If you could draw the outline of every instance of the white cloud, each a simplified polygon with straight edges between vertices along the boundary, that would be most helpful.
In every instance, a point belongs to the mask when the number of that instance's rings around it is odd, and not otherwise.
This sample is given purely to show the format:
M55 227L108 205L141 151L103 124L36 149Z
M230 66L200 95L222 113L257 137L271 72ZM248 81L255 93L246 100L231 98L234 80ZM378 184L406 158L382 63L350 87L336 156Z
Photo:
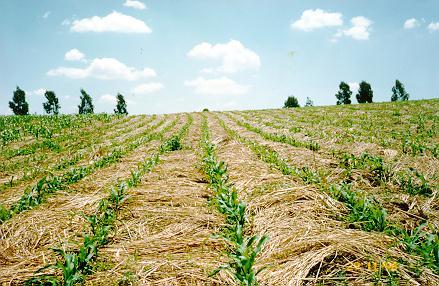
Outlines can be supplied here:
M66 53L64 58L68 61L79 61L84 60L85 55L77 49L72 49L67 52Z
M90 18L85 18L80 20L76 20L72 22L71 30L75 32L108 32L131 33L150 33L153 31L143 21L127 15L114 11L113 12L104 17L94 16Z
M420 24L418 20L414 18L410 18L412 19L407 19L404 23L404 29L411 29L419 26Z
M124 4L123 4L124 6L140 10L142 10L146 9L146 5L143 3L139 1L133 0L126 0Z
M52 76L63 76L74 79L94 78L104 80L128 80L132 81L144 78L156 76L156 72L150 68L138 69L126 66L125 64L113 58L95 58L86 68L75 68L61 67L47 71L47 75Z
M234 73L245 70L258 70L261 64L259 56L253 51L245 47L240 41L235 40L231 40L227 43L223 44L217 44L213 45L209 43L204 42L195 46L189 51L187 55L192 58L205 60L209 59L222 60L222 65L215 70L226 73Z
M66 18L66 20L65 18L61 24L63 26L70 26L71 22L70 20Z
M320 9L313 10L309 9L310 10L305 10L302 14L300 19L291 24L291 28L301 30L308 32L317 29L325 27L329 27L340 26L343 24L342 15L341 13L330 13Z
M43 88L39 88L41 89L34 90L34 91L30 93L32 94L40 96L43 96L45 93L47 89Z
M116 96L114 96L110 94L103 94L105 95L101 95L99 99L100 101L114 105L118 104L117 103L117 101Z
M135 87L132 91L133 94L138 95L143 95L148 94L155 93L159 91L164 88L164 85L161 83L156 82L153 82L149 83L141 84Z
M428 25L428 29L431 33L432 32L439 30L439 22L432 22Z
M344 36L350 37L356 40L368 40L370 35L371 28L369 27L372 25L372 21L362 16L358 16L351 19L351 21L352 27L348 29L338 31L335 35L332 41L336 41L336 39L341 37Z
M348 82L348 86L349 85L351 91L354 92L358 91L359 87L359 83L357 82Z
M245 85L241 85L229 78L225 77L210 79L206 79L202 77L199 77L194 80L183 82L186 86L194 88L195 93L199 94L214 95L235 95L246 94L249 90L251 86Z
M51 12L52 11L46 11L43 15L42 17L45 19L46 19L50 16Z

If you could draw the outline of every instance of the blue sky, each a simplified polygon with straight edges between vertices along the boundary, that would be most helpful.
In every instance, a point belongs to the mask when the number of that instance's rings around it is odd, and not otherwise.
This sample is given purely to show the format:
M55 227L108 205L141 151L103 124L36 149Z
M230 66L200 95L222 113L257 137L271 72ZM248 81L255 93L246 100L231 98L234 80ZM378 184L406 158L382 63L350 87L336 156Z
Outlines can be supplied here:
M26 91L31 113L42 114L43 90L54 90L59 97L62 113L76 113L81 87L93 96L96 112L112 112L116 93L120 92L126 96L129 113L163 113L200 110L205 107L214 110L253 109L281 107L287 96L294 94L302 105L309 96L317 106L335 104L339 81L349 82L353 89L362 80L369 81L374 91L374 101L389 101L395 79L401 79L413 99L432 98L439 97L439 0L413 0L261 1L193 1L77 0L49 1L1 0L0 5L0 82L0 114L10 114L7 103L17 85Z

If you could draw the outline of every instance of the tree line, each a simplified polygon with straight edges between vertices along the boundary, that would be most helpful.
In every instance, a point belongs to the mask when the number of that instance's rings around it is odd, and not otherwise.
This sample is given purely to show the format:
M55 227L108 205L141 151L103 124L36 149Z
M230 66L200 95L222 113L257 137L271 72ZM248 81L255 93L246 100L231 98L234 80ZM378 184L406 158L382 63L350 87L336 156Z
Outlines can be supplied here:
M356 97L358 103L373 103L373 91L370 84L366 81L362 81L359 85L359 88ZM351 100L352 92L349 85L343 81L339 85L339 91L335 95L337 100L336 105L351 104L352 102ZM391 101L405 101L409 99L409 95L406 91L404 85L397 79L392 89ZM297 98L293 96L287 98L284 104L284 108L295 107L300 107ZM305 106L314 106L312 101L308 96L307 98Z
M15 115L29 115L29 105L26 99L25 91L24 91L17 86L16 90L13 92L13 96L12 101L9 102L9 106L12 111ZM49 91L47 90L44 95L47 101L43 103L43 107L46 113L50 115L58 115L60 111L61 107L59 103L59 100L54 91ZM78 106L78 114L94 114L94 107L92 97L83 89L81 89L80 103ZM124 115L128 114L126 101L122 94L118 93L116 98L117 100L116 108L114 110L114 114Z

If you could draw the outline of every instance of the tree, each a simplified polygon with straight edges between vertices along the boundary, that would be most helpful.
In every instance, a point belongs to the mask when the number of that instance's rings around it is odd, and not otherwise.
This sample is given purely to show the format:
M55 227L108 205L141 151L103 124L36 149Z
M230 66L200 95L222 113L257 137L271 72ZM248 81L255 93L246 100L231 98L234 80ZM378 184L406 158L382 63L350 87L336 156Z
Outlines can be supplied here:
M46 100L48 101L43 103L43 107L47 114L59 115L57 114L59 114L60 104L59 106L59 101L54 91L46 91L45 94Z
M292 96L289 96L285 102L284 104L284 108L300 107L300 106L296 97Z
M12 101L9 102L9 106L15 115L25 115L29 114L29 106L27 102L26 103L25 92L22 90L17 86L16 91L13 92L13 96Z
M309 107L314 105L312 100L308 97L307 97L305 106L308 107Z
M346 104L351 104L351 99L352 92L348 84L342 81L339 86L339 90L335 96L336 96L337 100L337 105Z
M114 109L115 114L126 115L128 114L126 101L125 100L123 95L119 93L117 95L117 102L116 109Z
M356 96L358 103L372 103L373 101L373 91L370 84L364 81L362 81L359 85L359 89L357 94L356 95Z
M409 99L409 95L406 91L404 85L398 80L396 80L395 85L396 86L392 87L392 92L391 101L405 101Z
M86 93L82 88L81 91L82 96L81 94L80 100L81 100L80 105L78 105L78 109L79 109L78 113L81 114L93 114L94 112L94 107L93 105L91 96Z

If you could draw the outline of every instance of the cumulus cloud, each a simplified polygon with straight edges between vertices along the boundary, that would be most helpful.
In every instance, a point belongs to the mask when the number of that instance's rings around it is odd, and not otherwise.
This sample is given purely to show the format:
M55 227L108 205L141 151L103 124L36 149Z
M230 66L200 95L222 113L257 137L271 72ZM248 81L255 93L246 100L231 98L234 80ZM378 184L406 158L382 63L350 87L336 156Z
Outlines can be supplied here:
M84 60L85 55L77 49L72 49L65 53L64 59L68 61L79 61Z
M237 95L246 94L249 90L251 86L245 85L241 85L231 79L227 77L223 77L210 79L206 79L202 77L195 78L197 79L183 82L186 86L194 88L195 93L199 94L212 95Z
M317 29L327 27L341 26L343 24L342 15L341 13L333 13L327 12L321 9L317 9L313 10L309 9L310 10L305 10L302 14L300 19L296 21L291 24L291 28L301 30L308 32Z
M348 82L348 86L349 85L351 91L354 92L358 91L359 87L359 83L357 82Z
M105 95L101 95L99 98L100 101L114 105L118 104L117 103L117 101L116 96L114 96L110 94L103 94Z
M114 58L97 58L92 60L88 66L84 68L77 68L61 67L47 71L47 75L52 76L63 76L74 79L94 78L102 80L127 80L132 81L144 78L156 76L156 72L150 68L138 69L128 66Z
M152 83L147 83L141 84L135 87L132 91L133 94L138 95L143 95L148 94L155 93L163 89L164 87L165 86L161 83L155 82L150 82Z
M344 36L350 37L356 40L368 40L370 35L371 28L369 27L372 25L372 21L365 17L361 16L358 16L351 19L351 21L352 27L348 29L338 31L334 37L333 41L336 41L336 39L341 37Z
M205 42L199 44L195 46L186 54L191 58L203 60L211 59L216 60L221 60L222 64L215 71L226 73L234 73L245 70L258 70L261 64L259 56L253 51L245 47L240 41L234 40L230 40L228 43L211 45L213 44Z
M32 94L40 96L43 96L45 93L47 89L43 88L38 88L40 89L35 90L32 92L30 93Z
M143 21L127 15L114 11L113 12L104 17L94 16L90 18L86 18L79 20L74 20L71 27L71 31L78 32L107 32L130 33L150 33L153 31Z
M135 9L142 10L146 9L146 5L143 3L139 1L133 0L126 0L124 4L122 4L126 7L134 8Z
M409 18L411 19L407 19L404 23L404 29L411 29L419 26L420 24L418 20L414 18Z
M432 22L428 25L428 29L431 33L432 32L439 30L439 22Z

